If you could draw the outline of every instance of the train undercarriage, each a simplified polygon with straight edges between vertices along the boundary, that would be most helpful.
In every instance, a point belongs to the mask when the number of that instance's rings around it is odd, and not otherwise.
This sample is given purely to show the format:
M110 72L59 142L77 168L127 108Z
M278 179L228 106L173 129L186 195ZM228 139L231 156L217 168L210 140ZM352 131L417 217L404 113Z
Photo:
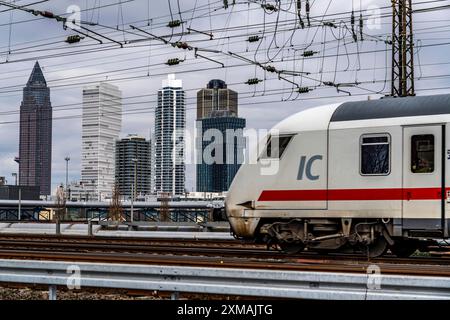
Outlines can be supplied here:
M308 250L322 252L338 252L353 253L357 252L365 254L371 258L377 257L386 253L388 249L394 254L399 257L407 257L413 254L417 250L423 249L431 244L429 241L420 241L419 239L399 238L391 237L393 225L390 219L373 219L369 220L344 218L340 219L313 219L294 219L286 221L265 221L259 228L259 239L271 248L276 248L284 252L292 254L300 252L307 248Z

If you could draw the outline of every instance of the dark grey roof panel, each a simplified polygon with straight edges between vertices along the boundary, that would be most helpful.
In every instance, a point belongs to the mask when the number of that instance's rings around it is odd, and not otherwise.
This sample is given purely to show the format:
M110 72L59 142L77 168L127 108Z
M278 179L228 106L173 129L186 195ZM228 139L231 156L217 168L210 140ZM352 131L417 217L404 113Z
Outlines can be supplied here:
M331 118L331 122L359 120L402 117L419 116L446 114L450 114L450 94L443 94L445 95L423 96L414 97L394 98L390 97L377 100L372 100L344 103L336 109Z
M39 61L36 61L34 67L27 83L28 86L37 85L46 85L46 81L41 68L38 62Z

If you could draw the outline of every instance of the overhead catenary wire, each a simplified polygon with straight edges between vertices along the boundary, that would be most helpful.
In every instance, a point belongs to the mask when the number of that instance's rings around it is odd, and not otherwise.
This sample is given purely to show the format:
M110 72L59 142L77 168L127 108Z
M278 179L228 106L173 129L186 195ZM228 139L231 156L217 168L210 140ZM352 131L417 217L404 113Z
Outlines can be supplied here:
M347 48L349 45L346 41L341 39L333 39L337 46L331 46L327 44L332 42L327 40L325 41L320 41L321 43L322 49L320 53L321 62L323 66L320 73L322 75L329 73L330 71L334 71L333 69L337 69L337 62L331 70L325 70L325 65L326 59L332 59L339 62L339 57L344 57L348 60L349 59L353 59L354 54L355 56L363 55L374 55L381 54L385 55L387 49L368 49L364 51L359 52L359 44L354 47L355 51L348 51ZM111 55L116 49L111 46L103 46L93 45L88 43L88 46L84 47L80 46L77 46L76 49L68 48L60 49L54 50L54 44L49 44L49 48L55 51L55 54L45 54L41 57L37 58L50 59L59 59L65 56L69 57L71 56L79 58L83 55L87 55L86 56L95 54L108 53L107 56ZM291 61L296 58L297 51L301 45L300 42L294 41L294 48L286 47L285 41L278 46L281 48L274 48L277 47L269 44L267 48L265 48L256 54L256 58L253 61L257 63L256 66L260 66L266 68L268 67L262 62L267 62L260 60L264 54L268 58L272 59L277 56L274 54L280 54L282 58L283 63L286 63L287 61ZM288 36L297 31L295 29L287 27L289 23L286 17L283 22L281 18L277 21L267 21L263 24L266 31L267 35L262 42L268 42L272 40L274 44L277 37L276 33L284 37ZM218 27L214 27L210 25L209 30L201 30L202 28L198 31L205 31L211 34L223 33L223 37L219 38L217 43L210 45L214 49L214 45L223 47L225 42L227 43L227 49L221 51L229 51L228 46L234 45L234 41L230 41L230 39L236 39L236 43L238 43L238 37L234 38L234 34L230 32L238 32L240 27L234 27L226 23L222 28ZM331 35L333 31L330 27L323 26L325 22L330 22L326 19L332 19L338 17L342 17L345 15L340 11L340 16L335 13L330 13L322 14L318 15L316 11L316 16L311 12L310 16L311 24L311 28L322 29L325 34L324 39L327 38L327 34ZM220 54L214 54L209 53L206 58L210 59L214 59L223 64L226 71L230 68L236 68L230 61L230 56L225 54L222 58ZM304 65L305 59L297 59L297 61L303 67L297 69L294 67L291 71L292 78L288 78L293 82L298 76L298 80L301 81L305 80L302 72L304 71ZM100 77L102 75L109 75L113 82L116 80L110 75L117 74L124 72L124 73L128 71L126 70L121 71L116 68L112 70L106 70L96 76ZM419 47L422 49L444 46L447 45L443 38L442 40L437 43L425 43ZM279 10L274 12L273 17L277 15L281 16L280 12L284 13L288 16L287 10L289 2L284 4L283 6L281 2L275 6L279 8ZM281 79L286 78L283 76L280 77L280 74L271 76L267 73L267 69L263 69L265 76L264 78L267 80L276 78ZM193 70L185 69L189 67L193 60L187 60L188 63L181 68L178 72L194 72ZM126 28L122 27L121 30L110 31L113 39L119 36L119 33L123 34ZM79 83L75 82L70 83L72 79L61 79L62 83L67 83L66 88L74 85L79 85ZM347 81L339 81L338 76L339 78L339 73L335 73L333 78L331 82L337 84L341 83L345 83ZM338 33L342 30L343 34L345 29L345 24L349 22L344 19L342 23L337 23L338 26L340 26ZM211 10L207 10L204 12L208 13L212 12L213 4L222 5L220 1L211 3L212 2L208 1L208 5ZM157 28L162 26L163 23L162 18L159 23L155 23L155 28L152 24L152 29L150 33L156 32ZM34 56L29 58L25 58L10 62L13 63L24 62L33 60ZM129 78L130 80L142 78L142 77L122 77L116 81L125 81ZM175 33L177 37L184 38L188 36L187 32L181 32ZM109 29L99 25L94 27L94 29L99 31L102 30L102 33ZM297 13L295 10L295 6L292 6L292 11L294 19L290 19L294 21L298 18ZM193 18L190 21L190 23L201 18L201 15L197 15L192 13ZM237 4L245 5L245 8L249 6L250 2L246 1L239 2L238 0ZM144 44L143 46L130 46L130 50L131 49L147 48ZM156 33L162 38L167 40L168 39L167 35ZM220 66L209 68L204 68L204 71L213 70L219 67ZM88 74L81 74L76 76L80 79L84 76L90 77ZM154 43L154 39L143 39L152 42L154 47L157 48ZM315 59L319 59L316 57L310 57L305 61L309 61ZM226 11L228 12L221 14L230 17L230 11ZM65 50L67 53L60 54L57 50ZM148 24L148 16L142 23L144 24ZM211 18L209 17L214 17L215 14L207 14L206 17ZM446 10L445 5L440 9L435 9L436 11L441 10ZM250 63L247 64L253 68L254 68L256 64ZM180 12L190 12L188 8L187 10L177 10ZM353 70L358 70L361 65L357 65ZM322 80L322 83L318 80L319 86L325 85ZM16 84L17 91L20 91L20 85ZM389 15L383 12L383 17L389 17ZM197 42L196 46L200 48L201 42ZM256 6L251 9L255 11L262 9L257 9ZM251 48L249 53L254 54L256 50L252 51ZM204 41L195 39L196 40L188 41L194 43L194 41ZM359 77L357 77L354 82L359 82ZM312 47L317 45L313 40ZM146 57L150 60L150 56L154 54L150 54ZM149 63L147 63L147 72L149 69ZM16 56L16 53L12 50L14 57ZM382 40L381 36L375 39ZM23 52L24 56L30 53ZM134 67L129 70L127 70L131 73ZM425 5L424 2L420 2L419 4ZM429 3L433 3L436 1L429 1ZM241 32L241 34L245 34L247 32ZM173 51L176 56L177 51ZM373 67L373 72L377 71ZM371 76L371 81L375 78ZM276 71L279 67L275 66ZM308 45L309 41L304 44ZM38 52L46 52L44 51L35 51ZM269 58L266 54L270 54ZM341 50L342 47L346 50ZM209 41L211 39L204 39ZM217 16L221 16L218 13ZM255 28L259 28L256 25ZM328 32L326 30L332 30ZM105 33L106 36L109 33ZM88 47L92 45L92 48ZM163 50L160 45L159 49L160 48ZM226 61L226 64L222 63ZM198 5L196 3L195 7ZM218 7L214 9L215 11ZM371 38L373 40L376 38ZM91 77L94 77L92 74ZM290 4L292 4L291 0ZM307 31L309 31L309 27ZM132 37L129 39L133 39ZM325 45L322 43L326 43ZM334 51L334 53L330 52ZM183 53L184 55L187 53Z

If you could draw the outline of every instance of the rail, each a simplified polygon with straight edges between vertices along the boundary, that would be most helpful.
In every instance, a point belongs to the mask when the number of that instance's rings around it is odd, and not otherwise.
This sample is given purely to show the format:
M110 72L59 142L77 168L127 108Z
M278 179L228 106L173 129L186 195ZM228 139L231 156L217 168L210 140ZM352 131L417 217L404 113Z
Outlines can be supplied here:
M0 259L0 282L9 283L49 285L49 299L56 299L57 286L81 287L107 288L172 292L174 297L181 292L208 294L218 294L275 298L372 300L377 299L450 299L450 277L428 277L397 275L385 275L374 273L361 274L325 272L292 271L228 268L209 268L151 265L106 264L24 260Z

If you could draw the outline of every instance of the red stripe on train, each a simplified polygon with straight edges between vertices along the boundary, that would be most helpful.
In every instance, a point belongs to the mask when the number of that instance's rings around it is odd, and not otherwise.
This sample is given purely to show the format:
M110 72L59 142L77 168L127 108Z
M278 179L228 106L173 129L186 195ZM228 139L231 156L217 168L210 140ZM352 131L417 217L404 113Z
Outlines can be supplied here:
M353 201L376 200L437 200L441 199L441 188L408 188L404 189L400 188L392 188L390 189L342 189L320 190L264 190L259 197L258 201L335 201Z

